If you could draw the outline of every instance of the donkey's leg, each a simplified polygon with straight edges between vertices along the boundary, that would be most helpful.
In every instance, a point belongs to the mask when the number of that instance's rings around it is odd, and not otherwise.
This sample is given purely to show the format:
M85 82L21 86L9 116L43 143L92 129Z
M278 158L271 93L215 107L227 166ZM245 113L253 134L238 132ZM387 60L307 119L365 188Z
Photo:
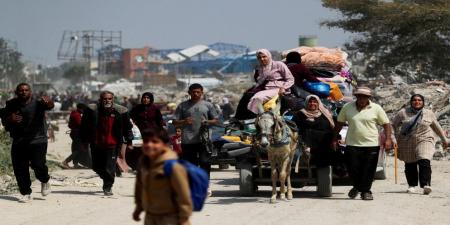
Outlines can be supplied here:
M291 181L291 167L293 159L291 158L290 157L288 164L286 168L287 178L287 198L288 200L292 200L293 198L292 188Z
M271 170L272 188L272 195L270 201L270 203L274 203L276 202L277 194L277 185L278 175L276 167L276 164L272 159L270 163L271 165Z
M279 179L280 183L280 198L283 200L285 200L286 196L286 188L287 168L286 170L287 166L289 159L287 156L286 159L282 160L282 162L280 166L280 175Z
M292 165L297 148L297 141L296 139L294 140L291 139L291 146L290 144L291 150L289 157L289 161L288 164L286 168L287 176L287 199L289 200L293 199L292 187L291 182L291 177Z

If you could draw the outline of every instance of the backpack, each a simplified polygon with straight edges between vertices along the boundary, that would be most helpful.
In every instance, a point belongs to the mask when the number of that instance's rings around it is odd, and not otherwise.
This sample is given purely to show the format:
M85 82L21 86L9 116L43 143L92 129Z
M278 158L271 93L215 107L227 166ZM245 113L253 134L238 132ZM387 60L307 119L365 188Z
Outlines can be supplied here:
M188 175L192 202L194 211L201 211L207 197L207 192L209 185L209 178L206 172L202 169L194 165L187 161L183 160L167 160L164 164L164 172L166 176L171 176L174 164L177 163L181 164L186 170Z

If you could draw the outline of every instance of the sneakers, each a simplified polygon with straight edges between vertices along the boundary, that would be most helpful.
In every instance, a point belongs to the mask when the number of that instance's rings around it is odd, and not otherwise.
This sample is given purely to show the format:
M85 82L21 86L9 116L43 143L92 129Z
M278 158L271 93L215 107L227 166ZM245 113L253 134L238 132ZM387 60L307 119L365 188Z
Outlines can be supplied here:
M423 190L423 194L425 195L429 195L432 191L431 187L429 186L424 186Z
M21 195L18 200L19 203L28 203L32 201L32 198L30 194L26 195Z
M46 183L41 183L41 193L43 197L44 195L44 197L50 194L51 192L50 183L49 181Z
M364 192L362 193L361 194L361 199L364 200L374 200L373 196L371 192Z
M415 194L416 192L416 190L414 186L409 186L408 190L407 188L407 193L410 194Z
M61 167L64 169L70 169L70 167L67 161L65 159L62 163L61 161Z
M350 199L354 199L358 196L359 192L356 188L353 188L349 191L348 196Z
M103 188L104 195L107 196L113 196L114 195L111 189L112 188L105 188L104 190Z
M208 188L207 193L207 197L211 197L212 196L212 192L211 188Z

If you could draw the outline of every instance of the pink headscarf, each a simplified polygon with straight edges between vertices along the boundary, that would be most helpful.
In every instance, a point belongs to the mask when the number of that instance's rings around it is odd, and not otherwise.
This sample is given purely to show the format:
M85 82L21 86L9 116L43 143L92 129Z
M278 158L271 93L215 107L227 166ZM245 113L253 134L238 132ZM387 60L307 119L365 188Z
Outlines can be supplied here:
M269 61L269 62L266 66L260 65L257 68L257 69L259 73L258 82L258 84L264 82L269 75L270 75L273 65L272 55L269 50L265 49L259 49L258 51L257 49L256 55L262 54L268 57Z

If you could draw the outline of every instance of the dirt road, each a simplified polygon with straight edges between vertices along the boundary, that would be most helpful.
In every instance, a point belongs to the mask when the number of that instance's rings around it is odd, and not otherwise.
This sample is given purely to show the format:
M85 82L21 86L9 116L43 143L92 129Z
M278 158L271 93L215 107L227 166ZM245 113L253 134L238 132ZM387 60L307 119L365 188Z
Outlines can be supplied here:
M335 187L333 198L315 198L315 187L308 187L294 190L295 200L269 204L270 191L267 187L261 188L256 197L238 197L238 174L233 170L217 170L212 173L212 187L215 195L207 201L204 211L195 214L192 219L192 224L199 225L259 225L318 224L322 225L339 224L378 224L395 225L408 224L439 225L450 224L450 161L433 161L433 193L429 196L418 194L405 194L406 187L402 162L399 169L399 185L394 185L393 177L392 158L388 158L388 174L390 179L383 181L376 181L373 188L375 200L368 202L360 200L350 200L345 196L350 187ZM115 196L111 198L104 197L101 191L100 180L91 170L62 170L51 173L54 178L52 189L53 193L45 198L41 197L39 183L33 183L34 200L27 204L21 204L16 201L17 194L0 196L0 225L14 225L18 224L29 225L87 225L128 225L139 224L132 221L134 175L126 174L117 180L114 188ZM69 142L63 128L57 135L57 143L51 143L49 148L50 158L61 160L69 153Z

